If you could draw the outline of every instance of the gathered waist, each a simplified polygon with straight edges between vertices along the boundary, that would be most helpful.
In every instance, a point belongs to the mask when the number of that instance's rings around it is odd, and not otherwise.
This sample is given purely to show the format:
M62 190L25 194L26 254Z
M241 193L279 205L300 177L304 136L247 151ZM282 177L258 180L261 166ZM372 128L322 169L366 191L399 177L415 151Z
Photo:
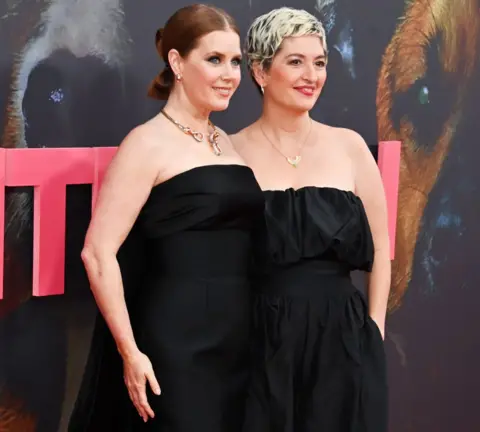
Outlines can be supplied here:
M251 255L251 239L249 231L235 230L221 230L217 231L185 231L157 239L151 240L148 246L148 257L150 270L157 275L172 276L202 276L206 277L217 276L247 276L250 267Z
M351 280L351 268L347 264L335 261L305 260L288 266L278 266L270 268L269 271L255 276L254 283L255 291L260 293L276 295L312 296L323 295L331 291L350 294L355 292L356 290Z

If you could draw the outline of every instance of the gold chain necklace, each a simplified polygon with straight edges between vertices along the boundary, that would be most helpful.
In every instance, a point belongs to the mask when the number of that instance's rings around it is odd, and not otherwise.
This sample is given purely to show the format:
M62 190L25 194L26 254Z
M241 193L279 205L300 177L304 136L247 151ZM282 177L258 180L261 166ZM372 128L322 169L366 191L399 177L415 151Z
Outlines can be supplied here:
M205 134L201 132L195 131L188 127L181 124L175 120L162 109L161 112L167 119L177 126L180 130L186 134L191 136L198 142L203 142L205 139ZM209 119L208 124L214 131L208 135L208 140L211 146L213 151L216 156L220 156L222 154L222 150L218 142L220 135L217 128L213 124Z
M297 168L298 164L301 162L302 158L301 153L303 149L303 147L307 141L310 135L312 128L312 121L310 118L310 127L305 139L299 149L299 154L298 154L294 157L290 157L285 155L269 138L266 134L261 124L260 123L260 128L262 132L262 133L276 151L285 158L288 163L295 168Z

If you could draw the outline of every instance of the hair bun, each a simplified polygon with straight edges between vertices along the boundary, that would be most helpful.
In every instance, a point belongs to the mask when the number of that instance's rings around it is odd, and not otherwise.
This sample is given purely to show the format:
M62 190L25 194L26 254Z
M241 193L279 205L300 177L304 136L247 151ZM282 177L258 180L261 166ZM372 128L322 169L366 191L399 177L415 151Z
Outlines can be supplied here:
M167 61L163 59L162 50L162 43L164 31L164 28L161 28L156 31L155 38L155 43L157 51L159 55L166 63L165 67L156 77L152 82L149 87L147 95L155 99L164 100L168 99L169 94L174 84L174 80L173 73L169 66Z
M162 56L162 41L164 32L164 28L161 28L156 31L155 40L155 42L156 48L160 56Z
M147 93L149 97L159 100L164 100L168 99L170 92L173 87L174 83L173 72L168 68L164 68L155 78L150 85Z

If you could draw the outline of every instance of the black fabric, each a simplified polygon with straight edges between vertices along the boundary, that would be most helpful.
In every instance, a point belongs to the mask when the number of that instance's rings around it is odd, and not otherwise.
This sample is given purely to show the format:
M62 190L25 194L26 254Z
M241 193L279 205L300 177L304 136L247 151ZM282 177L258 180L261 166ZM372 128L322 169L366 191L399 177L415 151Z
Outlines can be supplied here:
M331 188L306 187L298 190L266 191L265 221L256 234L256 274L253 336L253 376L248 398L246 423L243 432L387 432L387 390L385 356L380 330L369 316L364 296L351 283L350 272L357 269L371 270L373 263L373 242L366 215L360 199L354 193Z
M121 361L105 328L99 324L91 348L90 359L69 428L69 432L124 431L189 432L240 432L243 423L249 371L251 292L248 274L252 255L251 244L251 229L254 221L263 215L264 198L250 168L237 165L210 165L189 170L155 187L136 221L146 243L147 256L143 276L128 304L135 335L139 347L151 360L162 391L160 397L148 392L149 401L156 415L145 424L137 414L128 398L121 371Z

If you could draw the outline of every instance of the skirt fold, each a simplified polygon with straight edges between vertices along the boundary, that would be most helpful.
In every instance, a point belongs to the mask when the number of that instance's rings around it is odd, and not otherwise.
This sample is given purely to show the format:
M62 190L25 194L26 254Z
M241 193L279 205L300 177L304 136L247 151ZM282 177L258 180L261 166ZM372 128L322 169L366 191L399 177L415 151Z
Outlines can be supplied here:
M382 337L377 326L369 316L364 295L354 287L348 274L316 274L312 276L302 271L292 279L296 282L288 287L289 278L284 278L277 287L271 283L260 286L254 302L254 318L253 371L247 406L245 432L387 432L387 392L385 356Z

